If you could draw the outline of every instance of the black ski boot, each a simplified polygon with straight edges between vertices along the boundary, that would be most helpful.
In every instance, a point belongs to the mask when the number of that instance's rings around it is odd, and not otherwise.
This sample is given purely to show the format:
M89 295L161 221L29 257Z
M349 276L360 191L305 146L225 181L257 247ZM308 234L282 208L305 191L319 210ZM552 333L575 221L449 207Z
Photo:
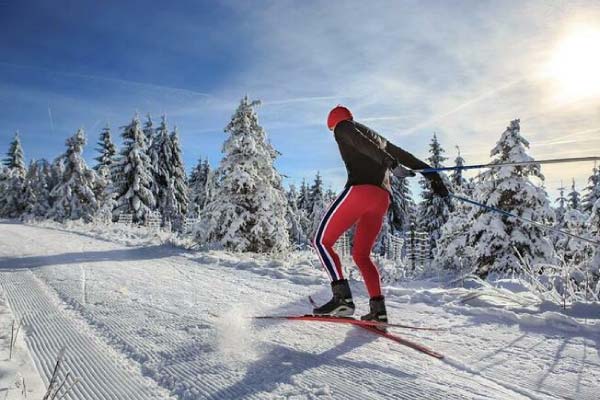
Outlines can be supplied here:
M387 323L388 321L386 309L385 304L385 300L383 296L380 296L371 298L369 302L370 308L370 312L367 314L361 317L361 320L372 321ZM376 327L383 331L387 331L386 327Z
M333 297L328 303L313 309L313 314L316 315L351 316L353 315L355 308L352 298L352 296L347 279L331 282Z

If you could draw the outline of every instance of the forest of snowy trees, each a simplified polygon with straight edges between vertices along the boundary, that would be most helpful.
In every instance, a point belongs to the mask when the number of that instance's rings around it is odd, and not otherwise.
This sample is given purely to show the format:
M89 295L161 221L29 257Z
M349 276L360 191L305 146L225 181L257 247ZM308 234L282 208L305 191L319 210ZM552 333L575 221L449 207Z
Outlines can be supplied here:
M187 177L177 127L170 127L164 115L156 125L149 114L142 123L138 115L119 130L121 146L115 144L111 127L102 128L96 148L95 166L89 167L82 154L87 139L82 128L65 141L65 152L53 160L32 160L27 164L18 132L14 136L0 170L0 217L28 220L50 219L61 222L69 220L110 223L118 220L120 215L130 215L133 224L144 224L149 215L161 215L163 225L181 233L186 220L196 220L193 236L199 244L216 243L227 250L266 252L308 247L325 210L337 195L329 188L325 188L321 174L285 189L274 163L280 153L272 146L258 120L256 109L260 103L243 97L226 128L221 161L214 170L206 159L200 159ZM454 200L440 198L433 193L427 179L421 179L421 201L415 202L407 180L392 177L393 199L374 250L378 254L386 253L390 237L402 237L410 230L427 233L432 264L442 269L457 270L471 265L474 273L482 277L492 273L519 273L524 265L569 265L573 271L583 271L597 283L600 277L600 251L592 245L568 236L549 232L526 222ZM570 189L560 186L558 198L551 205L539 163L523 166L509 166L483 170L478 175L467 178L460 169L444 176L447 186L456 194L537 222L595 240L600 240L600 170L595 166L581 194L572 179ZM522 134L519 119L510 123L490 152L492 164L534 160L528 153L529 143ZM428 164L442 168L449 158L435 133L429 145ZM458 149L451 163L461 167L465 162Z

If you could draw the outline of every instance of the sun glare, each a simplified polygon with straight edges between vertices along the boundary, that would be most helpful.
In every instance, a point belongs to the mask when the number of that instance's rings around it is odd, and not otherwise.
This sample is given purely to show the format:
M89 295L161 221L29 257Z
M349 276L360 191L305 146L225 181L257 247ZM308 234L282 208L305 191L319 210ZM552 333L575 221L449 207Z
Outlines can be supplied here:
M584 98L600 96L600 29L589 27L579 27L569 32L556 48L548 65L547 74L558 83L559 91L556 95L561 99L569 101Z

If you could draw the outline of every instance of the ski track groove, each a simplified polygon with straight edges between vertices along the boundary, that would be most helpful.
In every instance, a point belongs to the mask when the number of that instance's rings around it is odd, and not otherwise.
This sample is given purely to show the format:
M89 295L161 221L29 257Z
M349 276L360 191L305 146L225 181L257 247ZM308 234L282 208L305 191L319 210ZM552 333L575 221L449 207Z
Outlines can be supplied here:
M308 327L297 323L261 325L258 346L266 359L283 365L265 365L262 358L248 362L242 368L219 355L215 322L206 312L223 315L227 302L244 304L244 298L252 298L255 303L289 304L290 296L299 286L290 281L278 280L276 285L268 276L241 269L199 264L193 259L175 255L149 260L129 260L82 262L39 267L29 272L0 270L0 283L11 296L8 300L17 317L18 311L40 309L25 315L37 334L27 340L38 369L49 375L62 342L55 332L68 331L67 339L76 343L67 348L67 359L78 364L75 376L92 375L87 385L77 384L70 399L120 399L124 389L128 400L158 398L147 394L159 392L147 386L147 377L180 399L211 398L271 399L275 397L313 398L322 396L349 399L394 398L404 400L423 398L434 400L450 399L545 399L572 398L573 391L562 385L544 382L555 377L554 366L537 374L544 384L541 388L536 387L537 380L516 381L509 368L479 368L451 357L441 363L400 345L391 345L383 339L373 339L365 332L334 329L326 325ZM81 359L73 359L69 351L74 346L78 349L89 346L89 336L92 332L98 335L120 356L106 357L112 365L120 357L135 361L145 377L139 376L140 384L149 391L141 395L137 387L128 382L123 386L106 385L107 379L112 383L119 379L121 370L108 371L102 366L95 367L95 352L79 352ZM81 242L79 247L64 250L75 252L93 251L97 248L123 248L115 244L83 241L66 232L56 233L46 231L39 235L23 235L20 243L43 237L49 245L65 237ZM437 342L430 335L409 333L418 341L445 353L444 345L450 347L460 333L450 331ZM82 305L79 265L86 268L88 302ZM14 283L28 273L37 288L34 299L22 300L31 297L30 287ZM50 307L40 300L40 292L53 301L55 314L47 312ZM595 398L589 385L583 387L579 395ZM76 321L85 325L87 336L78 331ZM231 295L221 304L212 301L223 297L223 292ZM13 232L18 234L26 227L11 226ZM272 367L267 375L256 368ZM117 286L127 276L124 291ZM64 313L76 314L74 323ZM312 347L306 348L310 337L314 338ZM350 333L351 337L345 339L340 332ZM292 356L291 367L284 364ZM167 274L166 269L174 270L177 274ZM488 365L496 366L493 357ZM174 302L178 295L183 302ZM558 393L548 393L550 387ZM105 379L96 379L100 373ZM266 376L273 380L263 382Z
M73 371L74 376L80 378L80 382L74 387L78 389L68 394L65 398L74 400L81 399L109 400L123 398L124 393L127 399L156 399L165 398L157 394L157 390L150 388L147 381L127 368L120 366L107 347L100 343L75 321L64 313L32 275L30 271L22 270L0 273L0 280L11 308L16 318L23 318L26 322L26 340L32 351L33 358L47 385L61 347L66 347L63 368ZM73 396L80 391L80 397Z

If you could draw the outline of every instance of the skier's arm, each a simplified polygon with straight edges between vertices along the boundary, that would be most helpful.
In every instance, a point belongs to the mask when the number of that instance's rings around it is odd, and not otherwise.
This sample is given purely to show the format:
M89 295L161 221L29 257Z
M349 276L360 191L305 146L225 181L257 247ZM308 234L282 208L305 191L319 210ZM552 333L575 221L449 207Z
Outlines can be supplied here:
M386 151L392 156L401 164L414 170L418 170L422 169L431 168L431 166L417 158L408 152L388 141L386 144ZM423 174L430 182L433 191L437 194L443 197L448 196L449 192L440 175L436 172L432 172Z
M334 134L335 138L338 143L348 145L382 165L392 170L398 163L385 149L388 143L386 139L365 127L365 129L360 129L350 122L346 121L342 121L335 127Z

